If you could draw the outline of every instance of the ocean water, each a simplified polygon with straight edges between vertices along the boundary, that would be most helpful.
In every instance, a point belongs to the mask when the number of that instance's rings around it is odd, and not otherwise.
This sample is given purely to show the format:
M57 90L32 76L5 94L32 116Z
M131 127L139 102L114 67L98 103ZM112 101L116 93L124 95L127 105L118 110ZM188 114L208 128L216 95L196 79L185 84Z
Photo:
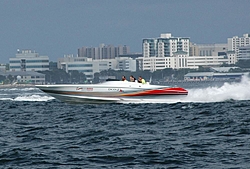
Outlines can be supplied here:
M145 169L150 168L215 168L250 169L250 80L245 76L241 83L226 83L220 86L207 87L209 86L188 88L189 94L185 99L168 102L161 101L129 102L109 104L75 105L61 102L35 88L0 88L0 168L39 168L43 169L48 168L139 168Z

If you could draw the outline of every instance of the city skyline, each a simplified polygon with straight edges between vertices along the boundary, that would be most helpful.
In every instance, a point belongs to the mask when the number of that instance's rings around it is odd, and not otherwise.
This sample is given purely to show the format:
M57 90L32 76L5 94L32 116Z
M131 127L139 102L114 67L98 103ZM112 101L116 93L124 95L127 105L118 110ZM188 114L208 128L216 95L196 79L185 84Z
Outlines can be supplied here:
M34 50L40 54L49 56L51 61L55 61L66 54L77 54L77 49L84 46L93 47L97 46L102 43L116 46L121 45L129 45L131 53L142 52L142 39L159 37L161 33L170 33L175 37L190 37L190 41L196 43L210 44L217 43L227 43L227 38L235 36L241 36L249 31L250 23L250 15L247 15L250 4L248 0L242 0L238 1L232 0L213 0L209 1L189 0L188 1L182 0L175 1L167 0L161 0L153 1L147 0L125 1L120 0L100 1L77 1L58 0L50 1L46 0L42 1L22 0L24 1L4 0L0 2L0 18L1 24L0 33L1 41L0 63L8 63L10 57L14 57L17 49L29 49Z

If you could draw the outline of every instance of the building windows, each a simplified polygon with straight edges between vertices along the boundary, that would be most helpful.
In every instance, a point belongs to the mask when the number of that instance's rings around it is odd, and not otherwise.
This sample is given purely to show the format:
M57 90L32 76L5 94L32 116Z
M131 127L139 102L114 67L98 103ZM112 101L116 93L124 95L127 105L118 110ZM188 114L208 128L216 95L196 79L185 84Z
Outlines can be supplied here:
M90 64L69 64L68 67L92 67L94 65Z
M101 64L100 62L99 66L107 66L107 64Z
M10 63L21 63L20 60L11 60Z

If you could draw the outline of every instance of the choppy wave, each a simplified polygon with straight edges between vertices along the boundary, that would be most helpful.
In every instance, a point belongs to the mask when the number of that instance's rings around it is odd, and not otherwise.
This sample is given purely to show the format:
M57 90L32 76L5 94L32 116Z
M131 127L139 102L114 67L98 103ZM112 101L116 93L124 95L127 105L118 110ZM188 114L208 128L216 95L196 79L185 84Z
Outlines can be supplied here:
M0 136L0 168L16 168L20 169L33 168L42 168L46 169L57 168L141 168L145 169L158 168L204 168L208 169L212 168L221 169L226 168L249 169L249 164L250 150L249 146L250 132L250 101L235 101L231 100L226 102L204 103L149 104L115 104L85 105L77 106L55 101L45 102L26 102L18 101L14 102L4 101L0 101Z

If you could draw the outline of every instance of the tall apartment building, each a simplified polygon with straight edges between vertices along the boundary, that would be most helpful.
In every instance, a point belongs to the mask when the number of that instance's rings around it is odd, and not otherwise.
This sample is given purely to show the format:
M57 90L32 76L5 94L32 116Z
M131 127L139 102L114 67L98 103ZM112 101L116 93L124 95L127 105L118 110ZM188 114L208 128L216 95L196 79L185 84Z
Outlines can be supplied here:
M166 33L168 34L161 34L159 38L149 38L143 39L143 57L147 58L152 57L171 57L176 52L183 51L187 53L188 56L189 54L189 38L183 37L172 37L170 33Z
M9 67L10 71L42 71L49 70L49 57L47 56L39 56L39 54L34 51L33 53L31 50L17 50L16 57L14 58L9 58Z
M239 51L239 47L242 47L250 45L250 34L243 34L243 37L233 36L235 37L229 38L228 39L228 50L231 51L235 51L238 57Z
M194 44L190 43L189 38L180 37L176 38L171 36L171 34L161 34L160 38L143 39L142 45L143 47L143 57L137 59L139 63L139 70L148 70L152 71L161 70L167 68L179 69L184 68L191 68L196 69L200 66L219 66L224 63L229 64L235 64L237 60L236 56L234 52L228 52L228 44Z
M130 48L127 46L126 45L122 46L115 47L112 45L108 45L102 44L98 47L82 47L78 49L78 57L83 57L92 58L93 60L106 59L114 59L115 57L119 57L119 55L129 54L128 53L130 52Z
M185 68L187 67L187 63L186 59L189 54L189 45L190 41L189 38L183 37L172 37L170 33L166 33L168 34L161 34L159 38L147 38L143 39L142 43L143 49L143 57L137 59L139 63L139 67L143 70L147 70L154 71L163 69L168 68L173 68L177 69L181 68Z

